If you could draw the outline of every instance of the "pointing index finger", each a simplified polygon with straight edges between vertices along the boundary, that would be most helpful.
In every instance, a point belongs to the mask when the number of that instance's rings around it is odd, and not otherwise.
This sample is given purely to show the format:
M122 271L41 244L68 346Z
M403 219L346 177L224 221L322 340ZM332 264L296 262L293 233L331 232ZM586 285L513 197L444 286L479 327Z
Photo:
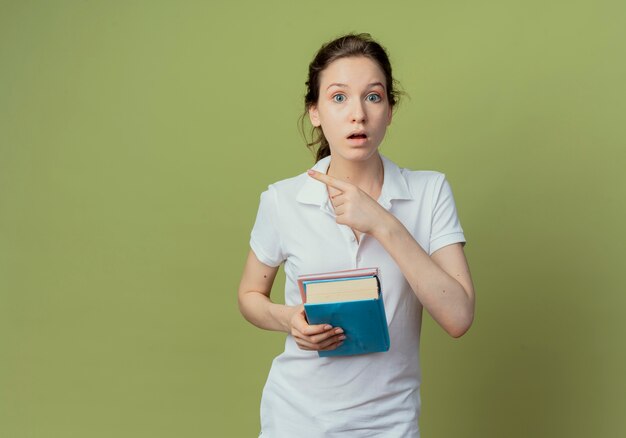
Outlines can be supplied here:
M351 184L328 175L314 170L310 168L307 172L308 175L326 184L327 185L343 191L347 190L351 185Z

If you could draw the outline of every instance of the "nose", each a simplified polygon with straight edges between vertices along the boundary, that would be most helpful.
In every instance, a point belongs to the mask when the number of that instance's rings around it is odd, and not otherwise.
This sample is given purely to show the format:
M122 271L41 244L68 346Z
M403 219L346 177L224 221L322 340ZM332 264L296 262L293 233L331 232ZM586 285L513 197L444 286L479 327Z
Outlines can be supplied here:
M359 100L355 100L351 110L351 117L353 122L358 122L360 123L365 121L366 119L366 115L365 110L363 104L364 103Z

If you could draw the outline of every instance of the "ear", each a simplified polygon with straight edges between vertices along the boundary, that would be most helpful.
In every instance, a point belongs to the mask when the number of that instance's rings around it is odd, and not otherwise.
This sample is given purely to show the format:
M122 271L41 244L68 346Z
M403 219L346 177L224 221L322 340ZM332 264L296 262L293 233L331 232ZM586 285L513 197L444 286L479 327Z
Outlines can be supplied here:
M311 105L308 110L309 116L311 123L314 127L318 127L322 124L321 123L319 119L319 113L316 105Z
M388 119L387 126L389 126L391 124L393 115L393 108L390 106L389 105L388 112Z

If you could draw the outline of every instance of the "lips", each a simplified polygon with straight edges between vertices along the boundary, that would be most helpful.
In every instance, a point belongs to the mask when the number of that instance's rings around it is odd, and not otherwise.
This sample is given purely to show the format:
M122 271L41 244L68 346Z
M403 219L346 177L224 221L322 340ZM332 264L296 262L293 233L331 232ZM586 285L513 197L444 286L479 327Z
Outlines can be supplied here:
M347 138L352 139L363 139L367 138L367 135L362 131L358 131L350 134Z

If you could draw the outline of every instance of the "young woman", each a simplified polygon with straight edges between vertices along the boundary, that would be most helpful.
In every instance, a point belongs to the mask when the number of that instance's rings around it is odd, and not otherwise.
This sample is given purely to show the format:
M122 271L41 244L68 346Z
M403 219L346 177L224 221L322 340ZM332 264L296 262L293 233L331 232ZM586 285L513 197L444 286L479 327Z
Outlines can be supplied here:
M261 195L258 213L251 235L251 245L238 292L240 310L246 319L259 328L287 333L285 351L273 361L261 400L261 436L265 438L320 437L419 437L420 386L419 341L423 307L453 338L463 335L472 323L474 312L474 289L463 249L465 238L458 219L451 188L442 172L404 170L378 152L398 100L390 63L385 50L367 34L348 34L322 46L309 66L305 110L319 138L308 146L319 144L316 163L310 171L270 185ZM357 268L379 267L391 345L388 352L336 357L319 357L317 351L336 349L346 337L341 327L307 324L296 279L299 275ZM277 269L285 262L285 305L274 304L269 297Z

